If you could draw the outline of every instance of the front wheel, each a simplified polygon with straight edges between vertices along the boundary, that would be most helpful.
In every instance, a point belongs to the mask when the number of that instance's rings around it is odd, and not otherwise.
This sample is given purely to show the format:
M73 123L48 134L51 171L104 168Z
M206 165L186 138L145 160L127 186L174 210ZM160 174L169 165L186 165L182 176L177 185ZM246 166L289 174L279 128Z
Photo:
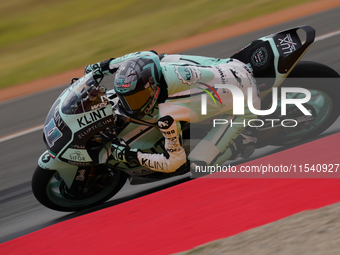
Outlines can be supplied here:
M50 209L67 212L74 211L78 211L86 209L102 203L104 202L116 194L124 185L127 178L125 174L120 171L108 171L107 175L101 185L97 185L96 190L86 195L79 196L76 194L69 191L65 183L56 170L45 170L38 166L36 169L32 178L32 190L34 195L39 202Z
M292 87L290 78L294 78L293 82L294 86L304 88L309 90L311 94L311 100L304 104L305 108L309 110L312 114L311 120L298 125L293 128L286 128L287 133L278 140L276 140L272 145L287 145L303 141L314 138L330 127L336 120L339 116L340 112L340 83L339 74L329 67L319 63L302 61L297 64L281 87ZM297 93L287 94L287 98L303 98L304 96ZM292 111L300 112L293 108L291 108L292 114L296 114Z

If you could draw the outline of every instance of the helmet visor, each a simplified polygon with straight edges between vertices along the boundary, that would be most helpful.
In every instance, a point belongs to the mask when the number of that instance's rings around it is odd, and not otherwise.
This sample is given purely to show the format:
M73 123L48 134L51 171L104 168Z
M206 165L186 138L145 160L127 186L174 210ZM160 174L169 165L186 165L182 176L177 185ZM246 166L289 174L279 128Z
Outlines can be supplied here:
M131 95L123 95L125 102L131 111L139 110L147 103L154 92L151 86L148 87L148 88L137 92Z

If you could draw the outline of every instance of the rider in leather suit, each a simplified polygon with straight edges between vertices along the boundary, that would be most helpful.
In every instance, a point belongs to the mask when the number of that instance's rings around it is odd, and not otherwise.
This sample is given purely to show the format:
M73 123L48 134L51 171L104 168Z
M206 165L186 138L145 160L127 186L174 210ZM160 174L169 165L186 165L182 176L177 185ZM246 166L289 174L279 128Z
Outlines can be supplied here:
M164 54L160 55L153 51L144 51L129 54L115 59L113 58L84 67L86 73L93 71L95 75L104 76L116 73L114 88L120 100L120 105L131 118L141 119L152 111L154 107L158 107L159 112L158 121L159 130L164 135L166 152L162 154L152 153L145 153L135 148L131 148L124 144L113 144L112 153L113 158L119 161L146 166L151 170L168 173L183 173L188 171L188 161L192 169L198 165L222 164L229 159L235 159L245 153L246 150L253 150L256 142L256 129L247 127L248 120L257 118L245 107L245 116L232 116L232 94L227 90L221 88L214 90L215 84L231 84L239 87L246 96L247 87L253 87L253 104L255 108L259 107L260 101L257 91L256 83L252 76L251 70L243 63L235 59L223 59L174 54L168 55ZM215 125L208 133L187 156L181 142L181 122L195 123L213 116L229 120L228 125ZM201 95L203 91L219 93L213 97L220 100L218 104L208 100L208 115L201 115ZM230 120L237 124L231 126Z

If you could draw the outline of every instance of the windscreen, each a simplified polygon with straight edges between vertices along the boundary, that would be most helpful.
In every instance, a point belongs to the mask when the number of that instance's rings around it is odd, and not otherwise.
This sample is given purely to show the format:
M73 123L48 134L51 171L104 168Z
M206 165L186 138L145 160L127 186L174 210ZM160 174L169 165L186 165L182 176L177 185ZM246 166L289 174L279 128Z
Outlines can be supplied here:
M62 107L62 112L65 114L77 114L87 112L93 110L96 105L97 109L99 105L104 103L103 97L106 91L104 87L98 85L96 81L92 78L92 73L89 73L75 82L71 87L71 91L67 97L64 101Z

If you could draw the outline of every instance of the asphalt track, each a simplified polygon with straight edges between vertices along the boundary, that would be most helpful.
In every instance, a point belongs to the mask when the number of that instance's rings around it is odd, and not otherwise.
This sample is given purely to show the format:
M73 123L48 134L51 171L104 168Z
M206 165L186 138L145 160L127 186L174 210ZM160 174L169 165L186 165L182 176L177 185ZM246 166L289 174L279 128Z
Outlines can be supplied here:
M32 133L2 142L0 149L0 160L2 167L0 174L1 183L0 188L0 242L4 242L23 235L54 224L69 219L88 213L89 211L71 214L52 211L41 206L34 198L30 190L30 180L39 156L45 149L40 130ZM0 114L1 118L0 131L0 137L12 134L42 124L51 104L64 87L60 87L34 95L17 99L0 104ZM340 8L297 20L252 33L187 51L184 53L218 57L227 57L231 55L249 42L259 37L291 27L304 24L310 25L316 29L317 35L321 35L340 30L339 14ZM332 37L316 42L303 59L317 61L330 66L340 73L340 63L339 59L340 49L340 34ZM184 181L178 178L170 181L132 187L128 186L124 188L120 194L109 202L90 211L93 211L120 203L157 191ZM269 147L256 153L252 158L274 152L283 148ZM340 132L340 124L339 120L323 135Z

